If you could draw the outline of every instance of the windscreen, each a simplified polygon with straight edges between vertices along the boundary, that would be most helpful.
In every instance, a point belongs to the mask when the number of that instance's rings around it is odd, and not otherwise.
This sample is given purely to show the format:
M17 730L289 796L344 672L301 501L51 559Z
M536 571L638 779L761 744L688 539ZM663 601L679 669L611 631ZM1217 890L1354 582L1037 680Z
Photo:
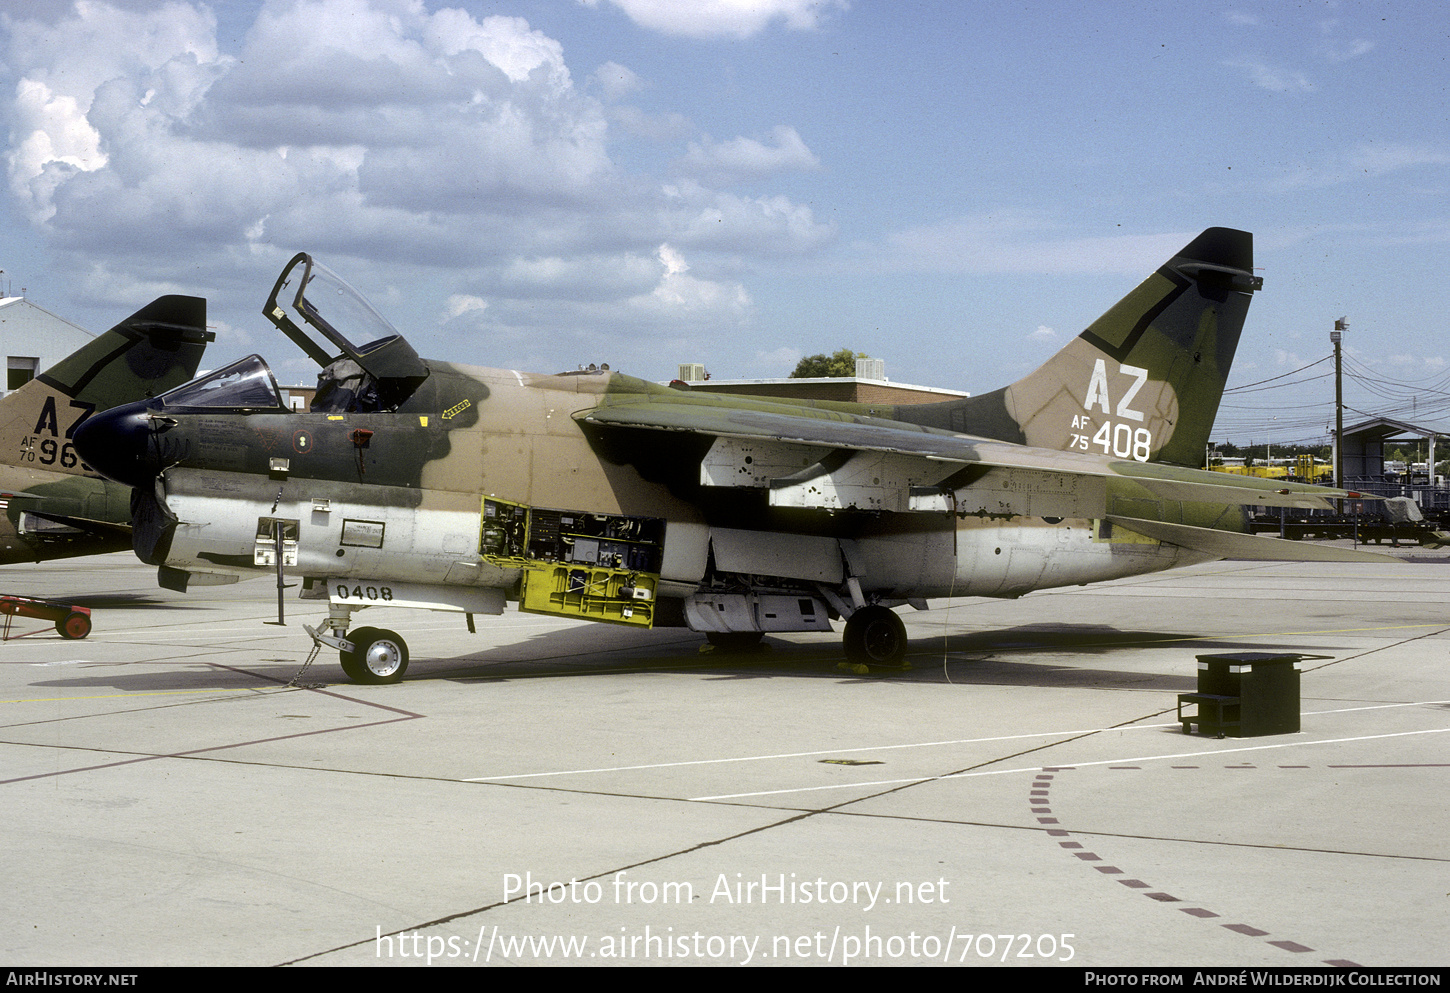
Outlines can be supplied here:
M270 410L287 411L278 387L268 367L260 357L254 354L214 372L196 379L164 394L160 398L168 408L191 408L241 410Z

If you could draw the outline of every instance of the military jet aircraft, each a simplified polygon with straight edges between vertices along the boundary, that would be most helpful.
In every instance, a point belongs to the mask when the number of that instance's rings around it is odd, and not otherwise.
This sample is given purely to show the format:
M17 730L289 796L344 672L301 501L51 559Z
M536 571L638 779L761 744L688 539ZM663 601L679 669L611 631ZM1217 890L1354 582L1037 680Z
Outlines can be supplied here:
M347 283L305 253L290 260L263 312L323 368L310 412L288 412L266 363L255 355L161 396L90 418L75 439L85 459L111 478L136 487L134 547L169 589L275 573L302 578L301 596L328 603L326 630L307 629L318 642L338 649L345 673L361 682L392 682L408 665L408 647L395 631L348 626L355 610L389 605L498 615L512 601L525 611L641 626L687 626L720 645L749 644L768 632L825 630L842 618L847 658L866 664L898 663L906 651L905 627L892 608L953 596L1015 597L1034 590L1113 579L1228 556L1271 559L1348 558L1357 554L1248 534L1246 506L1328 507L1346 492L1190 469L1201 457L1254 291L1251 235L1216 227L1206 230L1033 374L994 393L920 406L863 405L682 392L608 371L543 375L425 360Z
M205 300L175 295L160 297L0 400L0 548L0 564L45 560L123 550L130 547L130 488L102 478L78 456L74 443L75 430L95 412L167 391L195 377L206 343L215 338L206 328Z

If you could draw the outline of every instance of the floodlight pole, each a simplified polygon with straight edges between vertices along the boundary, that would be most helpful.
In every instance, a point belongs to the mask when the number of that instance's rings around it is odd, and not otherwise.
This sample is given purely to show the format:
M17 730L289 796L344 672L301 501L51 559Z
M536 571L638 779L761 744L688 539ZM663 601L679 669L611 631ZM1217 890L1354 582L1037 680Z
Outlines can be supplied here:
M1343 487L1342 463L1343 421L1341 340L1343 331L1347 330L1348 325L1347 318L1343 317L1334 321L1334 330L1329 334L1333 345L1335 362L1336 420L1334 455L1334 484L1337 489Z

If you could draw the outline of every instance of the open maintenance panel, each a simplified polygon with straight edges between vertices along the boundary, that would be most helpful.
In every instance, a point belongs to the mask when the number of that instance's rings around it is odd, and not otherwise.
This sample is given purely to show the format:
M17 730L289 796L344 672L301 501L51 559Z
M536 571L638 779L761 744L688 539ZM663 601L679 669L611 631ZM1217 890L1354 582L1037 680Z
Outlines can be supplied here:
M487 498L483 501L480 555L497 566L523 569L521 610L646 626L652 625L663 551L664 521L659 519L537 508Z

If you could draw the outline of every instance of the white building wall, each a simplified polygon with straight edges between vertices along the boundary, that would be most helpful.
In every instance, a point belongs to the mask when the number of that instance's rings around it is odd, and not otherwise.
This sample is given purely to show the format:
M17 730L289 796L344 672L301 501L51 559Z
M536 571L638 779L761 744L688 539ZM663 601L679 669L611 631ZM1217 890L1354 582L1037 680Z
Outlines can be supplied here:
M21 297L0 298L0 352L5 360L0 369L0 397L10 391L11 371L28 372L32 376L48 369L92 339L94 335Z

